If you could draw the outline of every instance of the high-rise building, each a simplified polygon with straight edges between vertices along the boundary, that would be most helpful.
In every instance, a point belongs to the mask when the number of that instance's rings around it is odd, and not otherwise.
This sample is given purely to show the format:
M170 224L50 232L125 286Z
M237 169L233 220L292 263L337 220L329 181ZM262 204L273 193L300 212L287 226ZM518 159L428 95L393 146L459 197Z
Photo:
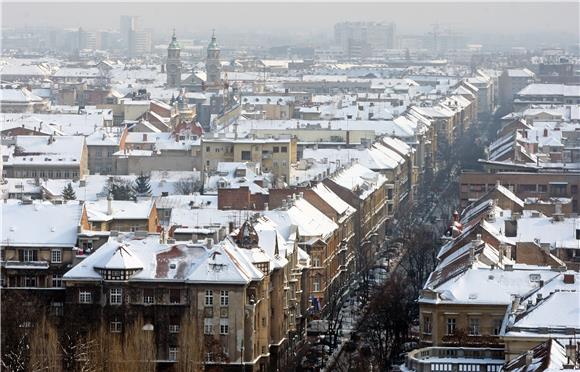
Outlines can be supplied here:
M122 43L122 47L127 50L129 55L131 55L131 47L133 44L134 33L136 29L137 19L136 17L123 15L120 19L120 30Z
M167 87L180 87L181 81L181 64L180 55L181 49L177 41L176 36L174 30L172 37L172 39L168 47L168 51L166 64L167 78Z
M138 30L133 33L133 42L131 50L131 56L139 56L150 53L152 48L151 33L148 31L144 31Z
M79 40L79 50L86 49L95 50L100 48L99 32L94 31L89 31L79 28L78 32Z
M151 52L152 45L151 36L151 32L140 28L138 24L138 17L130 16L121 16L120 21L120 28L122 49L126 51L127 56L132 57L143 55Z
M379 51L389 49L395 48L395 33L396 27L394 23L372 22L342 22L335 25L335 40L338 45L342 47L344 53L347 57L354 58L368 57Z

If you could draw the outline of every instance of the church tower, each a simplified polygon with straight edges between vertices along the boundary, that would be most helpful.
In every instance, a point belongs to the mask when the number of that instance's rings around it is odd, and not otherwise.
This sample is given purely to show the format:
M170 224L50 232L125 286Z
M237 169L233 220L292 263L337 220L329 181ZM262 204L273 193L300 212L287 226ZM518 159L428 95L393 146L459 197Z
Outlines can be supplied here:
M220 53L220 49L216 42L215 32L213 32L212 37L207 49L206 69L207 77L207 81L208 85L213 86L219 85L221 81L221 74Z
M174 29L171 42L168 47L168 52L166 65L167 81L167 86L174 88L179 88L181 83L181 67L180 53L181 49L176 38L175 31Z

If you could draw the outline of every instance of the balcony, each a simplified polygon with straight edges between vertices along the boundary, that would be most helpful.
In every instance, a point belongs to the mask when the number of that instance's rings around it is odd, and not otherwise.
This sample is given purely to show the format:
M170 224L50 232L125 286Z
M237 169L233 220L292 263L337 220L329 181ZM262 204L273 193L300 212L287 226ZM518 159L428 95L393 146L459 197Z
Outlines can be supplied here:
M419 372L433 372L446 371L453 372L468 371L491 372L498 372L504 363L504 350L501 348L474 348L452 347L427 347L414 350L407 354L405 365L405 370L413 370Z
M1 264L5 269L20 269L24 270L35 269L49 269L49 261L2 261Z

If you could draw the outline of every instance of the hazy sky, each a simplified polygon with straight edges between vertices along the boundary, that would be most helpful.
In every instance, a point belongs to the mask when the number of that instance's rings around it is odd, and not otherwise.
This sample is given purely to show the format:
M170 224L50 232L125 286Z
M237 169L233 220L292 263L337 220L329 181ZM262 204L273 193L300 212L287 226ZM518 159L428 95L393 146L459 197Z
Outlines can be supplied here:
M498 33L554 32L579 33L579 3L575 1L563 2L514 2L506 3L478 2L430 2L347 3L343 2L293 3L280 2L272 3L163 3L159 2L103 3L87 2L82 3L30 2L2 2L2 27L36 26L79 27L90 29L119 29L119 16L124 14L140 16L143 27L165 32L174 27L179 31L206 32L213 28L229 32L233 30L256 31L283 30L287 32L297 31L302 33L330 31L336 21L355 20L395 21L400 33L423 33L431 29L433 23L441 23L463 31Z

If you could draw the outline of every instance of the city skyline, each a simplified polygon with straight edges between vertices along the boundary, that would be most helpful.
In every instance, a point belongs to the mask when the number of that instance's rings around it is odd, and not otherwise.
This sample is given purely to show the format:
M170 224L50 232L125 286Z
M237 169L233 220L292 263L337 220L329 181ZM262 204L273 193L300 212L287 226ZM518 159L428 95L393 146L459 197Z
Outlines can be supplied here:
M2 23L4 28L22 27L26 28L45 27L100 29L118 29L120 15L130 15L139 17L142 27L150 29L157 33L166 33L174 28L179 32L204 33L216 28L226 34L242 28L248 32L285 30L302 33L331 32L335 23L345 21L362 21L395 22L399 32L407 34L420 34L432 31L434 23L466 33L490 33L494 34L509 33L526 34L533 30L537 33L577 35L579 20L578 4L573 2L552 2L548 4L539 2L493 3L458 2L426 3L338 3L176 3L140 3L137 8L134 3L119 3L112 7L110 3L9 3L2 4ZM494 22L487 21L493 14ZM514 21L520 16L522 21ZM91 17L82 17L89 13Z

